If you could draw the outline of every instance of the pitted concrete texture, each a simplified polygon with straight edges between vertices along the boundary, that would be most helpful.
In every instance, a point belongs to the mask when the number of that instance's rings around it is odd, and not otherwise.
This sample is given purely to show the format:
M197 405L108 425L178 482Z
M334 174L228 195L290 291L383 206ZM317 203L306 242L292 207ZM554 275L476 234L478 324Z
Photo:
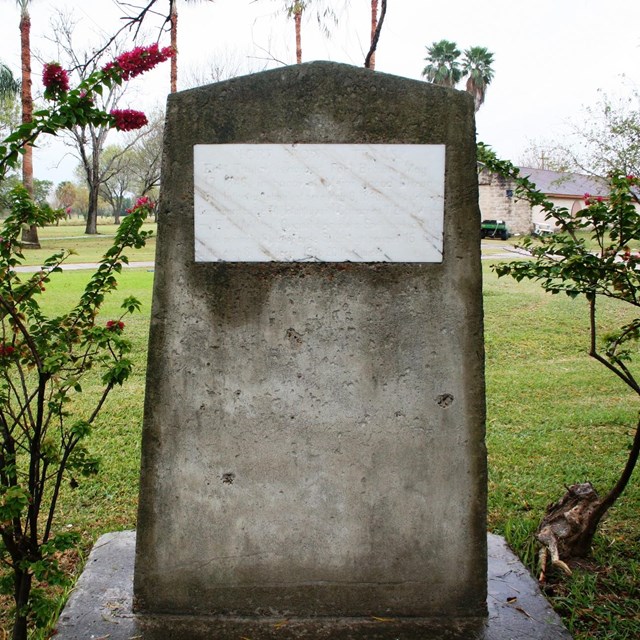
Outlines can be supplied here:
M488 618L479 620L391 619L372 611L368 617L359 619L320 618L308 620L274 618L267 615L249 620L219 617L137 616L132 613L132 592L135 531L105 534L97 542L88 559L86 568L59 619L57 640L239 640L244 637L254 640L384 640L570 640L571 636L540 592L537 584L501 537L489 534L488 607Z

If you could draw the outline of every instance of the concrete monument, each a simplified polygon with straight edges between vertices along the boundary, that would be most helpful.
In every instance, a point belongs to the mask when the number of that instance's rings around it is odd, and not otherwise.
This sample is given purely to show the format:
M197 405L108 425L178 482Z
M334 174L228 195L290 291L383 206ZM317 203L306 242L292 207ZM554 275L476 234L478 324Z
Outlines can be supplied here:
M383 618L481 620L486 613L486 481L480 249L473 103L468 95L440 87L334 63L312 63L270 71L172 95L168 104L146 399L134 590L137 612L212 620L273 619Z

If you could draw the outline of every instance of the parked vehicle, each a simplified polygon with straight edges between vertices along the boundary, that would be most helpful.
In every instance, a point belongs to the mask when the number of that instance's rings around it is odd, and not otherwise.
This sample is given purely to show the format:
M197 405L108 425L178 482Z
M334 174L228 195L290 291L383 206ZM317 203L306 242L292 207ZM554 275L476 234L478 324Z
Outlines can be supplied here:
M553 227L549 224L543 223L533 223L533 235L541 236L545 235L549 235L554 233Z
M481 238L499 238L502 240L507 240L510 236L506 223L501 220L483 220L481 223Z

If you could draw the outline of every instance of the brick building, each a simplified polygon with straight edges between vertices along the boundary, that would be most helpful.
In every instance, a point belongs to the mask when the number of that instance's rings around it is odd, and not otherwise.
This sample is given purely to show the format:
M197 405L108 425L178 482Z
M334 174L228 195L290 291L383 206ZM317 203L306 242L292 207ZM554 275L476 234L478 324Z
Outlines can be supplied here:
M479 203L483 219L497 219L505 221L511 234L529 234L536 228L546 228L545 214L540 207L533 207L525 200L515 198L515 186L511 180L483 169L479 174ZM527 177L541 190L554 205L567 208L573 215L584 207L584 194L588 193L594 196L608 196L608 187L606 181L593 176L524 167L520 167L520 175Z

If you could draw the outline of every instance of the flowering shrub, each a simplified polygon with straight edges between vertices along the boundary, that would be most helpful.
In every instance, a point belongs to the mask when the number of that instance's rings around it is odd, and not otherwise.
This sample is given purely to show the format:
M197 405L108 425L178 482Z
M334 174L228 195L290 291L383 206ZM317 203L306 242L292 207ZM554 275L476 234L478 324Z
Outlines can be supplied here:
M0 181L6 176L9 169L17 166L20 155L25 147L32 144L41 133L55 134L59 131L91 123L97 126L108 126L127 131L140 128L148 123L143 113L133 110L117 110L107 113L96 107L93 95L102 93L104 87L109 87L138 76L171 57L172 51L170 47L159 49L157 43L146 47L137 47L129 52L122 54L99 70L91 74L74 89L69 89L68 73L57 63L50 63L44 66L43 81L45 85L45 96L55 104L51 108L33 112L32 122L24 123L0 143Z
M553 294L564 293L571 297L583 299L590 329L588 354L612 373L633 393L640 397L640 377L632 362L638 355L638 342L640 338L640 318L627 319L622 326L614 325L604 332L605 318L599 315L600 302L605 299L615 300L635 314L640 306L640 260L637 253L629 247L640 240L640 215L638 211L640 180L634 176L615 172L609 176L609 193L607 197L584 194L586 207L574 214L563 207L556 207L526 178L511 163L499 160L490 149L480 144L477 159L491 171L514 180L517 186L515 195L543 208L547 218L560 232L536 238L526 237L521 244L530 254L532 258L496 264L493 268L499 276L508 275L519 281L526 279L537 281L545 291ZM626 462L615 484L605 496L599 497L589 483L572 486L561 500L550 507L537 535L539 541L548 548L554 564L566 569L563 558L583 557L590 552L593 538L602 519L626 488L640 455L640 419L630 443ZM556 511L566 505L565 512Z
M77 304L65 314L49 318L38 303L46 289L45 285L60 272L69 252L61 251L51 256L35 274L22 276L17 268L24 261L20 239L23 225L50 225L68 213L36 205L21 185L11 192L11 213L3 222L0 238L0 592L13 595L15 605L13 640L26 640L29 623L43 627L52 612L44 585L64 584L67 578L58 563L59 553L76 545L79 537L74 533L56 531L55 515L62 484L68 473L89 474L97 472L97 462L83 445L110 391L128 378L132 365L128 355L132 344L126 339L123 317L139 309L139 301L129 296L122 302L122 315L103 324L96 321L105 296L117 286L117 276L126 260L125 250L143 247L149 234L140 228L153 207L148 198L140 198L118 228L114 241L92 276ZM52 107L36 112L31 123L23 124L0 144L0 181L15 164L25 145L33 143L42 132L52 134L79 124L92 124L129 130L146 124L145 114L130 110L108 113L96 108L93 98L104 87L136 76L167 57L154 46L124 54L107 69L95 72L74 89L69 89L68 74L56 63L46 64L42 78ZM82 391L82 382L89 371L100 374L102 389L94 408L80 416L70 411L74 396Z

